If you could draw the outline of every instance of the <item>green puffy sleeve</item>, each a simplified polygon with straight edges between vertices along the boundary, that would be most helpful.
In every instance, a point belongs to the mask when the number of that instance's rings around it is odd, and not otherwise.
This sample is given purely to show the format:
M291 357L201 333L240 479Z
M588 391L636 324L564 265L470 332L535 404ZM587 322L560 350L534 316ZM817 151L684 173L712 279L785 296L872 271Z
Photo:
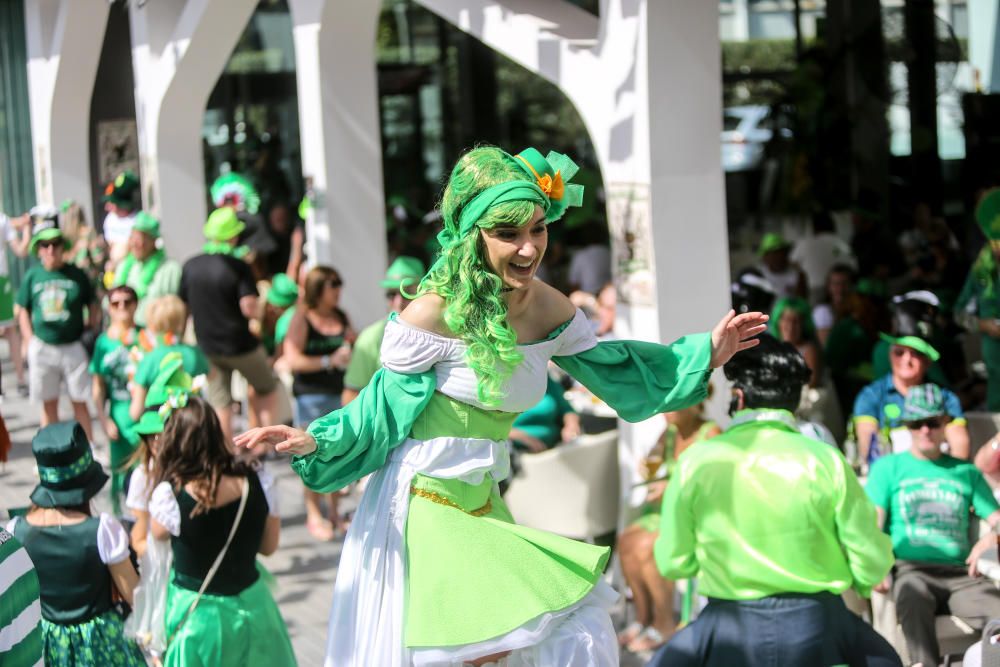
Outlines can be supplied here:
M422 373L404 374L382 368L374 375L371 381L350 404L312 422L307 430L317 441L317 450L309 455L293 457L291 466L308 487L318 492L330 492L338 490L376 470L384 464L391 450L401 444L408 436L415 421L433 395L436 385L435 373L432 369Z
M622 419L631 422L642 421L662 412L679 410L698 403L707 397L707 387L710 374L711 342L709 332L683 337L668 345L637 341L606 341L577 354L553 357L554 362L617 412Z

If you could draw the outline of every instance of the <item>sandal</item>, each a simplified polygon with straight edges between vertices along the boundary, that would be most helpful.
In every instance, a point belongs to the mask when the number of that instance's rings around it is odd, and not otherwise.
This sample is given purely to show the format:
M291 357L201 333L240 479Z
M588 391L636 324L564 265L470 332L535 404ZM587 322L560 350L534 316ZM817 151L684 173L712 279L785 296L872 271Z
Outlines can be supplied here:
M306 525L307 529L312 536L319 541L326 542L334 540L336 536L335 530L331 522L320 517L321 518L307 518Z
M652 626L648 626L633 640L626 647L629 652L636 653L641 653L654 651L666 643L668 637Z
M633 621L620 632L617 634L619 645L624 647L626 646L638 638L645 628L642 624L637 621Z

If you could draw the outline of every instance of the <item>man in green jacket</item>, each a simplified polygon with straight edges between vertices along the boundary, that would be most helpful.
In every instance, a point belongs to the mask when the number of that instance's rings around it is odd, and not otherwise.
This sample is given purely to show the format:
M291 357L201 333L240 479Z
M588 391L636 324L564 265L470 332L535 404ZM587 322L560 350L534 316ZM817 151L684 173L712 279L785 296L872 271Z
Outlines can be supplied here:
M893 561L891 542L879 529L875 510L842 454L833 447L799 434L793 414L810 371L794 347L764 334L759 345L739 354L724 366L725 376L733 383L730 426L724 433L682 453L664 496L661 531L653 552L662 575L669 579L698 577L699 592L710 600L698 619L674 636L650 664L680 666L834 665L839 664L900 665L899 657L882 637L845 607L840 595L851 587L864 597L888 573Z

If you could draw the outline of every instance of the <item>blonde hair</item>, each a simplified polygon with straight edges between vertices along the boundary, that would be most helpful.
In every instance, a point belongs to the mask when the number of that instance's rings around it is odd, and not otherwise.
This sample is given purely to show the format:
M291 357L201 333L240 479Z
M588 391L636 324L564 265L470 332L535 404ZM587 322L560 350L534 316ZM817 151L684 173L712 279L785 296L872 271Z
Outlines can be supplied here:
M187 318L187 308L183 301L175 295L164 295L153 300L146 306L146 320L147 326L153 333L160 334L173 333L179 336L183 335Z

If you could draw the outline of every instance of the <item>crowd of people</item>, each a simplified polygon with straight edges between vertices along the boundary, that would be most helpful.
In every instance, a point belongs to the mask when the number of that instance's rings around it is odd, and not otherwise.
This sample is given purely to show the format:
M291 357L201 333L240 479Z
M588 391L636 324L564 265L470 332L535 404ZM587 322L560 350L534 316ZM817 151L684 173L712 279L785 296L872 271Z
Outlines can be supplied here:
M281 513L270 458L287 455L302 480L307 529L317 541L344 539L327 639L328 665L617 665L620 648L655 655L651 664L901 664L895 649L843 605L841 593L893 595L912 664L938 664L933 615L945 607L973 623L1000 616L1000 592L978 576L977 562L996 543L977 535L969 508L993 529L1000 525L1000 507L991 489L1000 479L1000 446L971 441L963 410L1000 410L998 259L1000 255L1000 190L983 193L976 217L989 242L964 277L949 228L918 209L916 225L900 246L880 236L873 212L858 207L852 244L835 236L829 216L815 216L812 233L793 244L773 232L761 238L758 264L739 273L733 285L734 308L710 333L688 336L668 346L616 340L608 242L592 224L582 226L580 251L560 267L545 261L550 225L583 199L573 162L562 154L480 147L461 157L442 196L436 254L394 255L385 275L386 318L358 324L339 306L346 280L334 267L310 264L303 252L303 230L288 202L261 203L250 181L231 173L215 182L202 251L182 264L167 256L159 221L139 206L139 180L126 171L108 185L102 233L87 225L75 203L0 221L0 238L15 253L36 258L15 293L0 263L0 322L9 340L19 388L41 406L40 429L32 442L39 478L28 510L0 529L0 570L21 606L0 624L0 657L14 665L144 664L148 658L169 665L295 665L288 633L257 557L278 549ZM518 459L574 440L582 424L563 394L575 382L630 422L664 414L664 432L643 462L646 496L616 545L637 619L616 636L607 611L618 595L602 579L611 551L516 525L502 494ZM730 425L724 430L703 414L712 369L722 367L731 384ZM961 324L981 336L985 378L972 371L955 337ZM249 432L236 434L236 374L245 381ZM109 442L109 471L95 461L91 445L98 425ZM353 517L340 511L341 495L360 483L365 493ZM111 512L94 515L91 501L110 479ZM691 623L693 579L709 604ZM684 581L685 601L678 625L674 581ZM58 402L66 394L73 420L61 421Z

